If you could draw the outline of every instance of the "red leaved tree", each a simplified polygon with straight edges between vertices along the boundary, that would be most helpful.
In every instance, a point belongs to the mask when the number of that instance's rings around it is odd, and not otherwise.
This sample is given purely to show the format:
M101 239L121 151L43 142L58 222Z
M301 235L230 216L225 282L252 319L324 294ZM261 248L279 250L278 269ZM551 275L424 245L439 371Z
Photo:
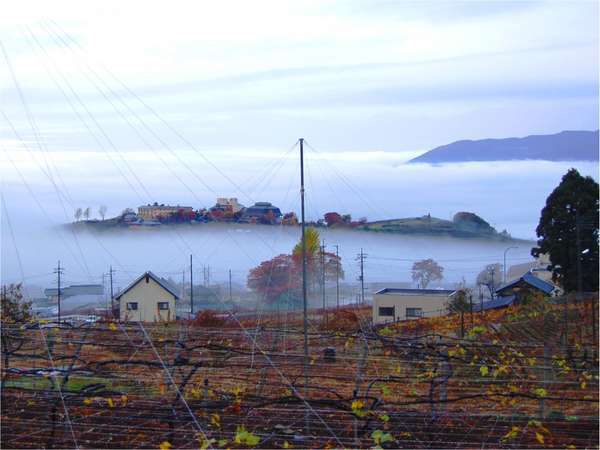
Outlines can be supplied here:
M300 296L301 276L296 263L291 255L282 254L270 260L262 262L259 266L251 270L248 275L247 284L249 288L261 296L264 301L270 304L283 303L295 303Z
M342 217L339 213L335 212L329 212L324 214L324 219L328 227L332 226L333 225L345 223Z

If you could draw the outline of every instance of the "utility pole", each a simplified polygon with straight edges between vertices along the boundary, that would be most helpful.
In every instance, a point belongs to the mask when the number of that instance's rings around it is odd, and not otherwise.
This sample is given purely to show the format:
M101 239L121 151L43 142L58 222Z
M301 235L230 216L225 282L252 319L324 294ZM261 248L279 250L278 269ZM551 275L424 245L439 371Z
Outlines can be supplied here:
M194 306L193 301L194 301L193 286L193 256L194 255L190 254L190 310L191 318L193 319L194 310Z
M325 316L325 321L327 325L328 319L326 309L326 303L325 280L325 241L323 240L320 250L321 268L321 282L322 298L323 312Z
M183 270L182 273L182 284L181 299L181 303L183 303L185 299L185 270Z
M336 301L337 309L339 309L340 303L339 279L339 247L336 243L335 247L336 249Z
M61 268L60 264L60 260L59 259L57 266L54 270L54 273L58 274L57 275L57 291L58 313L58 322L60 326L61 318L61 276L64 272L64 268Z
M304 395L306 400L308 394L308 361L309 357L308 350L308 333L307 288L306 246L305 233L305 221L304 178L304 148L303 150L304 138L299 138L300 150L300 185L301 207L301 229L302 283L303 313L304 354L304 379L305 377ZM305 416L305 432L309 433L309 413L306 409Z
M230 268L229 271L229 301L232 302L232 272Z
M363 253L363 249L361 248L360 252L357 257L358 262L359 260L360 266L360 273L359 280L361 283L361 303L363 304L365 303L364 286L364 261L367 255Z
M111 309L111 315L114 319L115 317L113 299L114 299L113 282L113 273L116 272L112 269L112 265L110 265L109 268L110 289L110 291L111 303L110 301Z

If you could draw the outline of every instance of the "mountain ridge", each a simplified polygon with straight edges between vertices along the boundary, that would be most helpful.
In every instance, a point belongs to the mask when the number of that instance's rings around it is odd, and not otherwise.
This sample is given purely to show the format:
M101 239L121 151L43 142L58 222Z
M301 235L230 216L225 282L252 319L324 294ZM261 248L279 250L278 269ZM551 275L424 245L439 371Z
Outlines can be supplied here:
M523 137L495 138L490 138L478 140L461 140L437 147L419 156L408 161L408 163L441 163L485 161L535 160L558 161L599 161L599 131L577 130L565 130L558 133L543 135L531 135Z

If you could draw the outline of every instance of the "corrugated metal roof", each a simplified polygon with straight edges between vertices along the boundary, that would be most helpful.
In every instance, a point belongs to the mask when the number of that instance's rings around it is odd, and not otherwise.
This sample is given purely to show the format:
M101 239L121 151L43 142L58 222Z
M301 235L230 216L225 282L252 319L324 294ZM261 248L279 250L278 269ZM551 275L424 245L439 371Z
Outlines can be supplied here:
M448 296L454 293L456 290L434 289L419 289L397 288L384 288L374 293L377 294L393 294L416 295L439 295Z
M477 312L481 311L483 305L483 310L487 310L500 308L510 306L514 303L515 298L514 294L510 296L500 296L495 298L495 299L484 302L482 306L481 304L473 304L473 311Z

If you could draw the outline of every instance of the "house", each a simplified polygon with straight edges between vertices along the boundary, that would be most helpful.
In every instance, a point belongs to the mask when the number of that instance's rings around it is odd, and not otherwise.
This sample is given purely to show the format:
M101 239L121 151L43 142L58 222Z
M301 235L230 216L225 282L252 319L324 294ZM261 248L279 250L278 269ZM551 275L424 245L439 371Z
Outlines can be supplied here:
M121 321L139 321L146 322L171 321L176 319L176 303L179 298L176 289L165 280L148 271L143 274L134 281L116 296L115 299L118 303L119 315Z
M254 205L244 209L240 221L244 223L279 223L281 220L282 214L279 208L268 202L256 202Z
M529 271L522 275L522 276L499 288L495 291L497 297L505 297L514 296L516 304L523 301L527 295L538 293L547 296L557 295L559 292L559 288L550 282L540 278L534 275L533 271Z
M193 214L193 208L189 206L180 206L178 205L174 206L155 203L151 205L150 204L138 207L138 216L144 220L158 220L162 218L168 218L174 214L181 213L185 215L189 215Z
M527 297L533 294L540 294L544 296L551 296L560 294L560 290L557 286L534 275L533 271L529 271L509 283L502 286L495 291L496 298L478 305L474 305L474 311L497 309L507 307L516 304L520 304L527 300Z
M451 295L455 292L454 290L432 289L385 288L376 292L373 296L373 325L423 317L431 317L445 315L447 312L447 304Z

